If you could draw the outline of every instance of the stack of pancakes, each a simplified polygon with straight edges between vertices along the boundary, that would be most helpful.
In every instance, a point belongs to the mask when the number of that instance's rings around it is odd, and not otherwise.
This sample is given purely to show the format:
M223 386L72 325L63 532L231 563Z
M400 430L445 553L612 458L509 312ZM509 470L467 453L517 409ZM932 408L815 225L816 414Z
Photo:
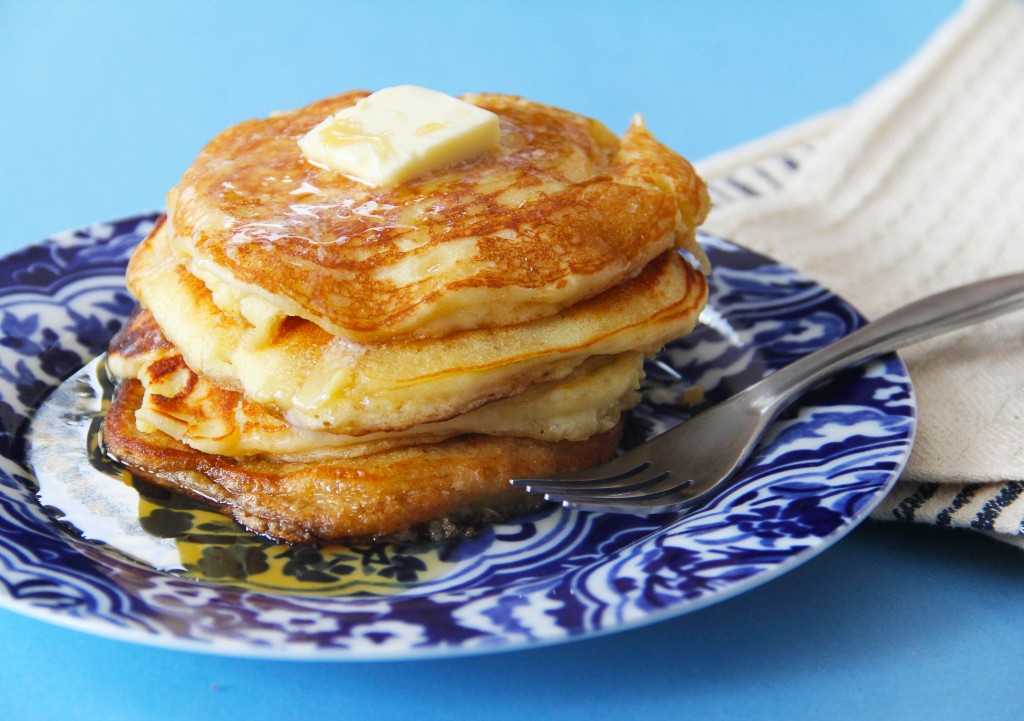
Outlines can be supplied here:
M169 195L167 217L134 252L126 277L139 309L111 343L108 366L120 383L102 431L108 452L146 478L214 503L253 531L290 542L322 542L342 539L443 537L538 506L539 499L509 485L510 476L542 476L589 466L611 457L620 437L622 414L637 402L644 355L692 329L707 297L704 275L677 251L684 247L703 263L694 232L710 207L704 185L687 162L655 140L638 119L620 139L595 120L516 97L480 93L462 98L499 115L502 141L495 151L388 188L373 187L306 161L296 141L327 116L353 104L367 93L352 92L230 128L211 141Z

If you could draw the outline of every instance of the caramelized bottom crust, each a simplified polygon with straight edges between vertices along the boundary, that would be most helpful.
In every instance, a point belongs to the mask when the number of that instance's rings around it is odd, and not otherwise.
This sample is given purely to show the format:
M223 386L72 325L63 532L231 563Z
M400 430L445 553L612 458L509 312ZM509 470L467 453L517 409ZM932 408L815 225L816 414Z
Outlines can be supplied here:
M583 441L547 442L521 438L466 435L438 443L407 447L357 458L318 463L299 463L250 458L232 458L199 452L160 432L142 433L136 427L135 414L144 394L140 383L131 379L120 384L103 424L103 437L107 452L141 476L161 486L187 494L214 505L253 532L290 543L322 543L346 540L401 540L450 538L471 533L473 527L539 508L544 499L511 486L508 479L517 476L540 476L583 468L602 462L612 455L622 432L621 423L611 430Z

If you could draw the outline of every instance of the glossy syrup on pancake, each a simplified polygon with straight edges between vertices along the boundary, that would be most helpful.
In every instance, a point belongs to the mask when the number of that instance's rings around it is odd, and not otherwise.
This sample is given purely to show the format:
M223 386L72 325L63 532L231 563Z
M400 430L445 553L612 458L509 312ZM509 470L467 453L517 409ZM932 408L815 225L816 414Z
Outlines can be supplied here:
M257 296L286 312L313 321L334 335L368 343L404 335L441 336L461 329L508 325L550 315L632 277L659 253L680 246L701 254L693 236L709 207L705 186L685 160L656 141L639 121L632 124L621 141L597 121L517 97L480 94L465 99L500 115L502 139L499 150L454 167L436 171L393 188L375 188L305 161L295 140L330 113L357 102L366 93L352 92L262 120L250 120L224 132L206 147L168 198L169 236L195 275L235 286L239 293Z

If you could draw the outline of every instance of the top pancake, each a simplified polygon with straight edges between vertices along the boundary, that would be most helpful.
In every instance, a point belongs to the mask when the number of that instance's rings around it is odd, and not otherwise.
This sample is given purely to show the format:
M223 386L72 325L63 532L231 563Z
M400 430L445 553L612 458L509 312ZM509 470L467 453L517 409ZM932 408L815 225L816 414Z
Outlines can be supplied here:
M220 134L205 148L168 198L168 236L191 272L213 286L228 286L243 302L247 296L314 323L333 335L360 343L403 337L441 337L461 330L510 325L548 316L631 278L664 250L682 246L703 257L693 237L709 206L705 187L685 160L656 141L637 119L620 140L595 120L516 97L473 94L462 98L499 115L502 135L499 149L464 164L432 172L396 187L375 188L306 161L296 141L327 116L354 103L368 93L354 91L260 120L248 120Z

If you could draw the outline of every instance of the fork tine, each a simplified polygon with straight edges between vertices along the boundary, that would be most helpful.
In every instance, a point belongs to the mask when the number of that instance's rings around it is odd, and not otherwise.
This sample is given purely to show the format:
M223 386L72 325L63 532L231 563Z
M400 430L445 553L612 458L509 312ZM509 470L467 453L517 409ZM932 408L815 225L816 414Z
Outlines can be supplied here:
M587 486L599 488L606 484L613 484L609 487L617 487L628 479L644 472L652 466L649 461L628 453L611 460L600 467L601 475L594 476L595 468L592 468L540 478L511 478L512 485L537 490L565 488L569 489Z
M702 494L691 492L695 482L688 480L676 483L659 491L639 495L629 493L594 496L583 494L544 494L548 500L560 503L564 506L584 510L624 513L643 515L679 510L695 504Z
M546 483L530 484L529 488L544 492L550 495L561 494L569 496L576 495L589 498L598 498L602 496L619 495L625 493L639 493L669 478L673 472L669 470L665 470L659 473L640 473L650 469L649 463L637 469L637 473L631 476L615 476L584 481L550 482Z
M572 478L569 474L540 479L513 479L513 485L523 486L530 492L544 491L549 492L570 491L597 492L605 490L629 490L640 489L649 485L652 481L651 475L642 473L651 466L647 463L642 463L624 472L609 476Z
M692 488L695 484L692 479L677 477L673 479L670 470L647 479L646 483L636 488L619 488L614 486L596 489L589 488L569 489L565 492L549 491L544 495L549 500L557 501L598 503L639 502L663 500L667 497Z

